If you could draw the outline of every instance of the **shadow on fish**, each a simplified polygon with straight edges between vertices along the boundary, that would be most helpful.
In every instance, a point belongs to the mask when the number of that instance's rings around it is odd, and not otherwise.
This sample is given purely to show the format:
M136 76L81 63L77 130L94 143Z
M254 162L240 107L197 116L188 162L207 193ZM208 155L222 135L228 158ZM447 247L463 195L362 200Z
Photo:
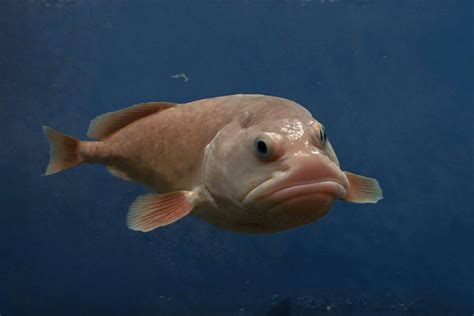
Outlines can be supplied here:
M86 163L103 164L114 176L143 184L155 193L140 196L130 205L126 223L130 229L145 232L170 224L190 214L199 216L217 227L237 232L261 234L278 232L314 222L325 215L337 199L357 203L375 203L383 197L377 180L341 171L337 157L328 139L323 125L312 117L311 113L295 102L282 98L260 95L233 95L200 100L180 105L163 102L142 103L119 111L104 114L91 121L87 135L98 141L80 141L45 126L43 129L51 145L51 158L44 175L50 175Z

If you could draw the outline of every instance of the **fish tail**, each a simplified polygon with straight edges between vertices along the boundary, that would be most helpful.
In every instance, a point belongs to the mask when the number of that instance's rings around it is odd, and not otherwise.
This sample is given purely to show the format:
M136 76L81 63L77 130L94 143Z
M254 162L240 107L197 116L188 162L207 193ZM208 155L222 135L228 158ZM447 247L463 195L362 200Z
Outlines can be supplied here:
M51 175L76 166L84 162L79 153L79 149L81 142L77 139L63 134L47 126L43 126L43 130L50 144L50 160L45 172L44 175Z

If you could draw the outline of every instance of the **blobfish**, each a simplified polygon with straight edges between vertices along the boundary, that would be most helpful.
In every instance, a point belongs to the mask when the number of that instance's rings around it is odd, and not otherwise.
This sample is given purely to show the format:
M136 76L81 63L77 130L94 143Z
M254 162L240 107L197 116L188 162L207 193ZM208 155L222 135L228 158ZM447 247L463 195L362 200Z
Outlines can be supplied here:
M104 114L91 121L87 136L97 141L82 141L58 132L47 126L42 127L50 143L50 160L44 175L50 175L85 163L102 164L115 176L144 185L153 193L138 196L129 208L126 221L130 229L145 232L173 223L188 215L195 215L220 228L231 231L254 234L268 234L287 230L314 222L328 213L336 200L358 203L375 203L382 198L382 191L377 180L341 170L338 159L328 138L325 127L302 105L284 98L262 95L240 94L203 99L183 104L164 102L142 103L114 112Z

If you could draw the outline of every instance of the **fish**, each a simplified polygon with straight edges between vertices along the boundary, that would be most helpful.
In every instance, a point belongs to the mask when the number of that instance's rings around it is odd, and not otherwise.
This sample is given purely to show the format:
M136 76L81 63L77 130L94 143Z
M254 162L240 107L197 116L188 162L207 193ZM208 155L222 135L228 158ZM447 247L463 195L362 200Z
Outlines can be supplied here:
M183 79L185 84L186 83L189 81L189 77L184 73L178 73L180 74L176 74L169 77L175 79Z
M269 234L284 231L315 222L327 214L337 200L355 203L375 203L384 197L378 180L341 170L339 161L329 140L324 126L302 105L281 97L253 94L238 94L204 99L182 104L166 102L150 102L138 104L118 111L103 114L91 121L87 134L91 141L81 141L43 125L43 130L50 143L50 160L44 175L51 175L84 164L102 164L114 176L143 185L151 192L137 197L130 205L126 220L129 229L146 232L171 224L188 215L194 215L221 229L245 234Z

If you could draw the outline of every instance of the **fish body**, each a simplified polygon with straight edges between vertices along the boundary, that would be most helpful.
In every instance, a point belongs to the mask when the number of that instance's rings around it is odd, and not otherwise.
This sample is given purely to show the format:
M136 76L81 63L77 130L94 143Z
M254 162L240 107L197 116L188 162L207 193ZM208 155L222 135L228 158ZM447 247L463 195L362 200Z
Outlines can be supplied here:
M96 163L105 165L112 174L127 180L140 183L149 188L153 193L138 197L131 206L127 219L128 226L133 230L146 231L170 224L188 214L197 215L210 223L227 230L249 233L273 233L313 222L326 214L336 199L362 203L374 203L382 197L382 192L376 180L340 171L338 160L326 136L324 128L303 106L286 99L261 95L233 95L200 100L180 105L164 102L154 102L139 104L123 110L102 115L91 122L88 135L98 141L80 141L44 126L44 130L51 143L51 159L45 174L49 175L85 163Z

